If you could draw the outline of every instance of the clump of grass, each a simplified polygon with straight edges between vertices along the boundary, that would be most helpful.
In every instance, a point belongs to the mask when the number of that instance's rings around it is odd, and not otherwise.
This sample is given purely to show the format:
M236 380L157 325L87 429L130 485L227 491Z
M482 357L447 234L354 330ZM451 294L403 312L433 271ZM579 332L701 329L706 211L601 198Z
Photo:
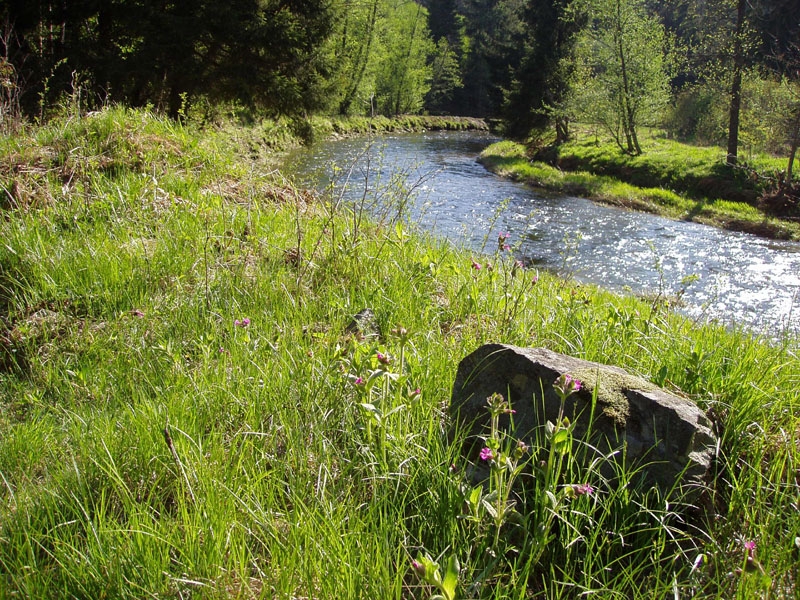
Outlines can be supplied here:
M141 112L113 110L92 117L102 124L62 122L0 144L4 156L50 155L50 148L81 147L81 157L109 156L115 169L85 167L85 184L67 186L50 172L38 183L50 201L7 208L0 223L0 350L26 360L0 360L0 590L24 597L425 597L432 588L412 573L412 561L425 556L457 576L445 589L459 597L573 597L581 595L729 597L792 596L797 586L797 467L800 456L797 381L800 375L794 340L768 343L740 330L691 323L655 305L617 296L516 265L505 253L506 237L491 257L473 256L402 226L353 218L351 211L285 186L278 202L259 190L280 185L279 175L228 150L250 132L201 132ZM550 481L559 490L568 484L591 484L593 491L564 503L540 552L528 553L511 518L493 531L484 519L464 519L472 492L463 478L467 465L448 438L445 409L459 359L487 340L538 346L624 367L687 395L714 414L723 437L705 514L678 514L660 497L631 485L611 488L602 478L569 465ZM372 307L382 336L363 337L345 332L353 314ZM636 474L622 468L617 478L634 480Z

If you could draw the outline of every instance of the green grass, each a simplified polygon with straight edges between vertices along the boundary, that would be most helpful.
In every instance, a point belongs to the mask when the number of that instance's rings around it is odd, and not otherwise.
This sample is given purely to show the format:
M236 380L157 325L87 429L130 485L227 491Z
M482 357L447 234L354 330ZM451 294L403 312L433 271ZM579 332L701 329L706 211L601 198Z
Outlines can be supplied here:
M492 145L481 154L481 161L490 169L507 176L556 191L587 196L606 203L660 214L672 218L690 220L777 238L800 239L800 228L796 221L782 220L759 210L759 198L769 185L770 178L785 168L784 160L760 155L751 157L737 169L724 165L725 151L721 148L691 146L651 134L642 137L643 155L630 157L608 140L580 131L576 140L545 152L532 161L523 145L507 141Z
M420 554L460 560L459 598L575 598L590 592L602 598L684 597L711 598L792 597L796 592L800 519L798 490L800 374L795 341L770 342L712 325L696 326L662 308L532 271L516 272L498 255L492 270L471 268L476 257L406 227L363 221L285 184L279 174L234 152L254 131L198 130L143 113L112 108L79 121L59 122L0 140L5 188L12 197L0 227L0 598L429 598L432 591L412 573L411 561ZM501 531L505 551L492 557L491 523L465 519L464 461L447 438L446 409L458 361L480 344L491 341L538 346L624 367L687 395L715 414L722 431L720 459L704 514L681 515L649 489L609 487L599 474L569 465L561 484L589 482L598 490L562 509L539 561L509 549L522 532L511 524ZM371 306L383 335L360 340L344 332L353 314ZM752 573L735 574L744 561L744 540L754 540L769 582ZM542 499L523 494L517 508L535 507ZM377 351L395 357L381 376ZM375 375L369 390L353 381ZM402 324L408 338L391 333ZM706 563L691 570L700 553Z

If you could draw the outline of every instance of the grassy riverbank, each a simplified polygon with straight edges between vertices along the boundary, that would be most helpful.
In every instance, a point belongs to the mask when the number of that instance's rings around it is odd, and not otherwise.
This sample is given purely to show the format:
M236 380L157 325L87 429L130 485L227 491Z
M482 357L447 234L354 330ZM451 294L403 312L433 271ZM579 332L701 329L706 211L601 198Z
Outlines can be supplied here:
M427 555L456 571L458 598L674 597L717 598L792 597L796 592L799 554L800 368L794 340L768 344L736 330L689 322L668 312L662 302L645 303L516 267L491 237L486 257L463 252L395 221L375 222L362 213L295 189L242 144L254 131L194 129L140 112L111 109L77 120L64 120L0 139L0 180L5 189L0 240L0 598L429 598L433 589L412 572L412 561ZM539 346L627 368L696 401L714 415L721 433L720 455L702 512L686 512L634 484L612 490L598 472L567 463L552 491L564 500L554 509L547 495L530 493L518 497L519 513L553 514L549 525L508 519L500 525L464 482L464 462L445 438L446 408L457 364L463 356L488 341ZM381 336L362 338L345 332L353 315L367 307L373 309ZM594 493L563 499L571 484L590 484Z
M760 196L768 185L768 178L785 168L785 161L763 156L750 157L745 167L734 169L724 165L725 150L721 148L699 147L680 143L650 134L642 137L644 154L635 157L624 154L610 141L584 131L579 133L575 141L530 156L523 145L508 141L497 143L486 149L481 156L482 163L494 172L549 190L588 197L610 204L664 215L671 218L695 221L734 230L750 232L767 237L800 240L800 223L770 216L760 204Z

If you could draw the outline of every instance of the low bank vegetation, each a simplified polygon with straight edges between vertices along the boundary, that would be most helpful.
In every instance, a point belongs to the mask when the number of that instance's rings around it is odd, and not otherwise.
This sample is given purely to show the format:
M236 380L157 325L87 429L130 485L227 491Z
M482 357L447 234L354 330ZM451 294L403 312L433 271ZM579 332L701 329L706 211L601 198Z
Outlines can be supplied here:
M3 196L0 254L0 597L429 598L435 591L448 598L692 597L697 598L791 597L796 594L800 545L798 364L794 339L766 341L740 329L690 322L657 303L643 303L522 267L506 255L504 236L490 255L478 256L425 236L403 220L376 222L357 210L295 188L241 147L253 132L201 130L140 112L111 108L78 120L59 121L0 140ZM627 485L612 488L598 472L580 471L567 458L554 486L565 498L543 528L521 529L511 511L498 521L463 478L467 466L446 437L446 409L458 360L489 340L538 346L624 367L693 400L712 415L721 436L718 461L701 508L680 507L637 485L633 467L619 471ZM379 336L361 336L347 325L363 308L372 308ZM541 496L513 494L518 514L546 506Z
M739 166L725 165L725 148L696 146L667 139L655 132L640 137L647 152L634 156L621 152L615 143L598 133L585 129L578 132L574 141L530 152L523 144L505 141L492 145L482 153L480 160L488 168L500 174L555 191L585 196L607 203L661 214L672 218L689 220L775 238L800 239L800 208L774 195L785 160L756 154Z

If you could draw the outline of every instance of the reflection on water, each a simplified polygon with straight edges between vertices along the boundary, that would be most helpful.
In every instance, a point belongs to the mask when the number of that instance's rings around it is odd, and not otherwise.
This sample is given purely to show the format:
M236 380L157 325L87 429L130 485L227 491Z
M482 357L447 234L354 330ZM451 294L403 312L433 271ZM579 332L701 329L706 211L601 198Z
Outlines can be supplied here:
M446 132L380 137L370 145L363 139L325 142L291 154L285 167L306 185L321 189L329 185L337 164L336 183L350 177L345 197L355 200L363 196L365 187L375 191L405 181L416 197L410 214L421 226L456 243L478 251L490 239L489 250L499 230L512 232L511 243L520 242L518 254L526 263L563 272L565 268L578 279L623 292L677 294L686 284L686 278L694 278L684 293L685 312L694 317L746 324L761 333L798 332L800 317L793 309L800 289L800 244L762 239L755 236L599 205L582 198L547 195L491 174L475 161L480 151L497 138L482 133Z

